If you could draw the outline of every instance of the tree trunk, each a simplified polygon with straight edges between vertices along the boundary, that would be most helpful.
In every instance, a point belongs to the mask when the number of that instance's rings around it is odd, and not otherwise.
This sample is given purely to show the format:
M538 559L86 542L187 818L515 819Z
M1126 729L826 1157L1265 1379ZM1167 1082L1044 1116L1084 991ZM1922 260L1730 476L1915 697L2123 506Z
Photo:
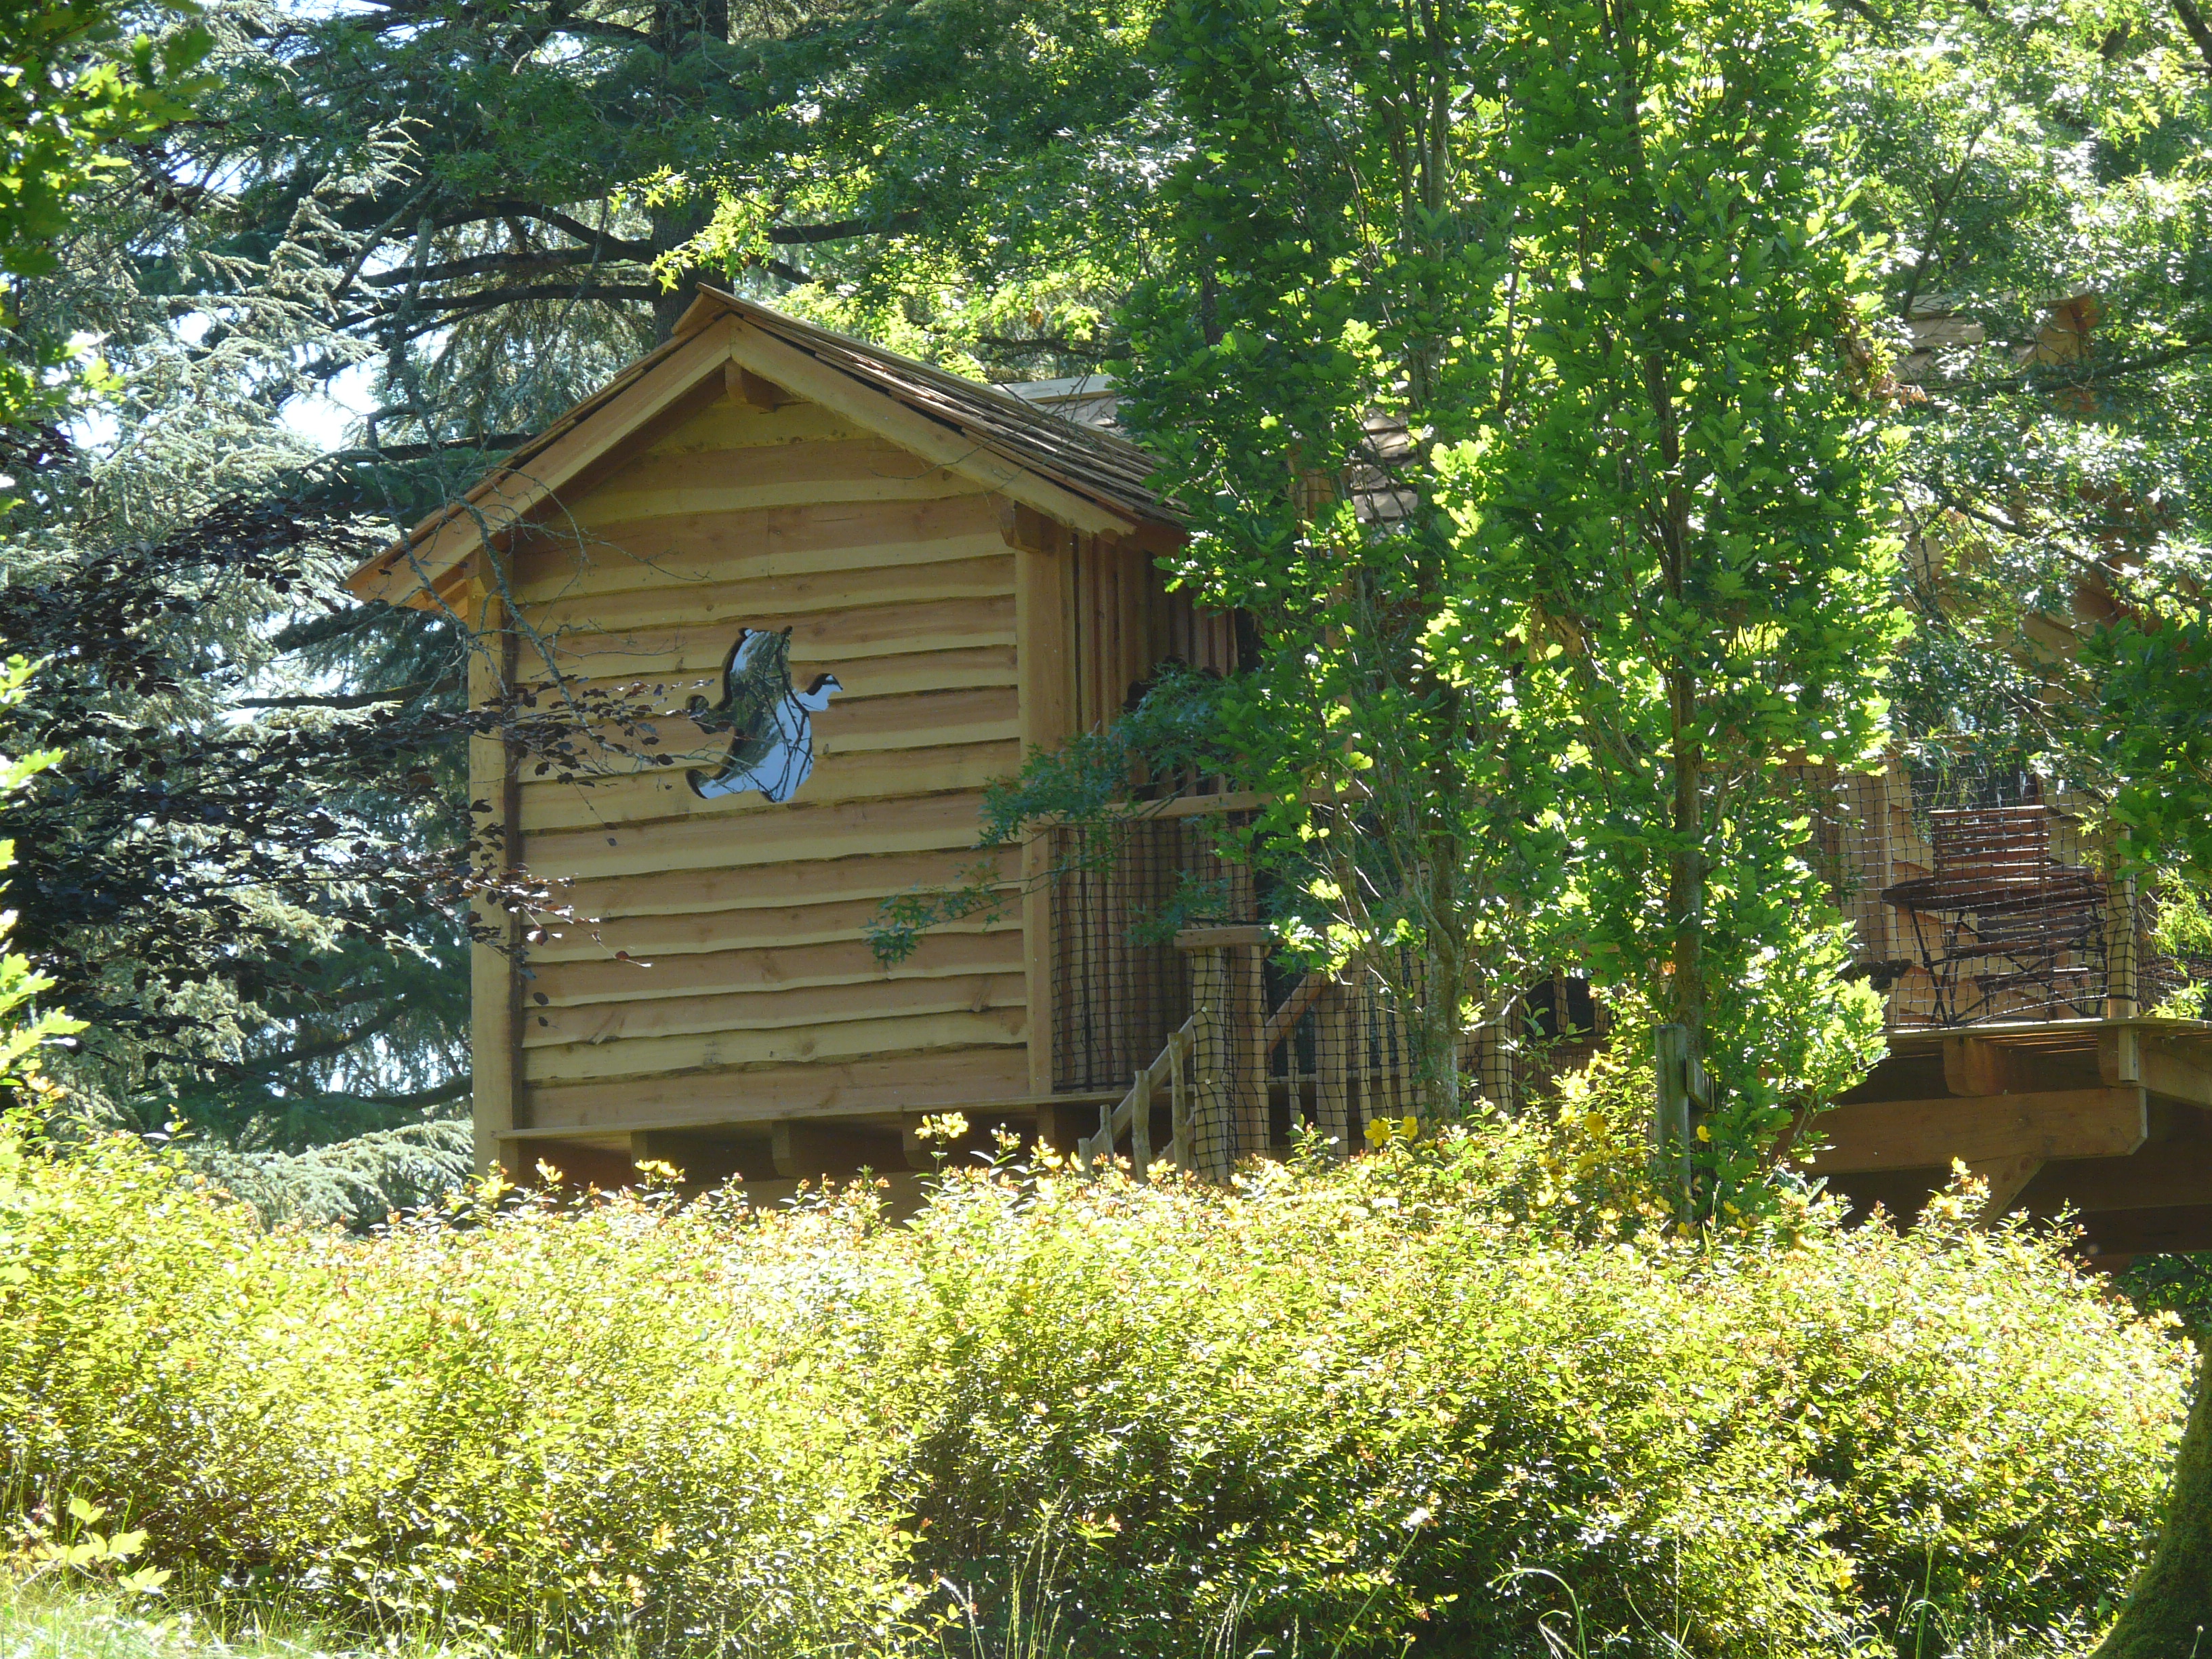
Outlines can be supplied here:
M2136 1580L2119 1618L2092 1659L2212 1659L2212 1322L2194 1331L2200 1358L2195 1395L2176 1462L2165 1522L2154 1558Z

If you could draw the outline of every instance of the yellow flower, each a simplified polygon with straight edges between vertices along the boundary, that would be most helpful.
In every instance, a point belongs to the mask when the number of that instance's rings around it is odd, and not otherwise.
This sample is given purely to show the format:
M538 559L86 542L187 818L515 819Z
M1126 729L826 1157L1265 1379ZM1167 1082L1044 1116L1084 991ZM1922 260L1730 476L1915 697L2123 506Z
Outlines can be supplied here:
M1697 1128L1697 1137L1700 1141L1710 1142L1712 1138L1710 1127L1701 1123Z
M1418 1138L1420 1127L1419 1119L1414 1115L1407 1115L1402 1121L1400 1129L1403 1138L1410 1141Z

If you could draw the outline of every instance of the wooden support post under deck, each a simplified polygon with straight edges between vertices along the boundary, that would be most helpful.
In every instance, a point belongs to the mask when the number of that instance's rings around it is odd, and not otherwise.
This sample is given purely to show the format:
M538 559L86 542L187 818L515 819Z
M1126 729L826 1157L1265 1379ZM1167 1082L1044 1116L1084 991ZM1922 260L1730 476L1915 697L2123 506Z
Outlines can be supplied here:
M521 1125L518 1115L521 1030L521 981L510 952L519 939L520 920L480 899L476 908L479 921L506 946L478 942L471 948L472 1121L475 1166L483 1173L505 1160L501 1140ZM467 694L471 708L481 708L501 696L513 679L514 642L502 599L479 581L471 585L471 621L476 631L468 662ZM491 821L502 832L496 856L502 871L517 864L520 817L513 755L499 737L471 737L469 741L469 799L489 804Z
M1260 940L1234 949L1235 984L1231 994L1238 1007L1238 1028L1235 1033L1234 1076L1238 1124L1236 1156L1266 1155L1271 1144L1267 1076L1268 1059L1261 1042L1267 1014L1263 969L1267 949L1264 933Z
M1218 1182L1226 1182L1234 1160L1229 1136L1230 1074L1233 1063L1227 1024L1221 1011L1228 978L1226 950L1218 948L1193 948L1188 954L1194 1010L1193 1095L1189 1128L1194 1169L1205 1179Z
M1176 1170L1188 1174L1195 1170L1192 1090L1187 1080L1194 1069L1194 1036L1178 1030L1169 1041L1176 1060L1170 1073L1170 1159Z
M1133 1091L1135 1096L1131 1126L1132 1164L1139 1182L1146 1181L1152 1158L1151 1133L1152 1096L1152 1074L1149 1066L1136 1073Z
M2032 1056L1972 1035L1943 1038L1943 1065L1946 1087L1957 1096L1977 1097L2032 1091L2036 1085Z

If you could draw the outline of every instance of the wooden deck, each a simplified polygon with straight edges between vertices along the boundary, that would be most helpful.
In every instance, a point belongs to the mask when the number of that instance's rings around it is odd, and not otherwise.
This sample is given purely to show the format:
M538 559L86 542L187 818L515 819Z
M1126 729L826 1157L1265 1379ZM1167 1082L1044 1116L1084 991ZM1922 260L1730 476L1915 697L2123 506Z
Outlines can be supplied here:
M1865 1212L1875 1205L1908 1219L1948 1181L1951 1160L1961 1160L1990 1184L1990 1214L2018 1211L2044 1220L2073 1211L2084 1231L2083 1250L2100 1267L2119 1267L2139 1253L2212 1250L2212 1023L2136 1018L1990 1024L1954 1030L1893 1031L1889 1057L1816 1123L1827 1145L1809 1166Z

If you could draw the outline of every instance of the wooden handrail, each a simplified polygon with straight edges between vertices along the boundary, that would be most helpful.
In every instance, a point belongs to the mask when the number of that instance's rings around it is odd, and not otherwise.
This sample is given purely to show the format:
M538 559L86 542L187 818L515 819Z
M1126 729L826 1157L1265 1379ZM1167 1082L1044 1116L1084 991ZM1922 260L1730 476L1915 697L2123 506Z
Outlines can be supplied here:
M1270 1055L1295 1027L1300 1019L1340 981L1320 970L1310 970L1270 1016L1262 1030L1261 1055Z
M1110 1160L1115 1145L1125 1132L1131 1134L1134 1164L1139 1180L1146 1179L1150 1162L1152 1099L1154 1090L1164 1083L1170 1086L1177 1106L1176 1135L1178 1167L1182 1167L1188 1156L1187 1130L1184 1125L1182 1063L1194 1040L1198 1016L1194 1015L1170 1036L1158 1056L1137 1073L1130 1090L1114 1105L1101 1104L1101 1124L1097 1133L1079 1139L1075 1151L1078 1167L1088 1174L1100 1160Z

